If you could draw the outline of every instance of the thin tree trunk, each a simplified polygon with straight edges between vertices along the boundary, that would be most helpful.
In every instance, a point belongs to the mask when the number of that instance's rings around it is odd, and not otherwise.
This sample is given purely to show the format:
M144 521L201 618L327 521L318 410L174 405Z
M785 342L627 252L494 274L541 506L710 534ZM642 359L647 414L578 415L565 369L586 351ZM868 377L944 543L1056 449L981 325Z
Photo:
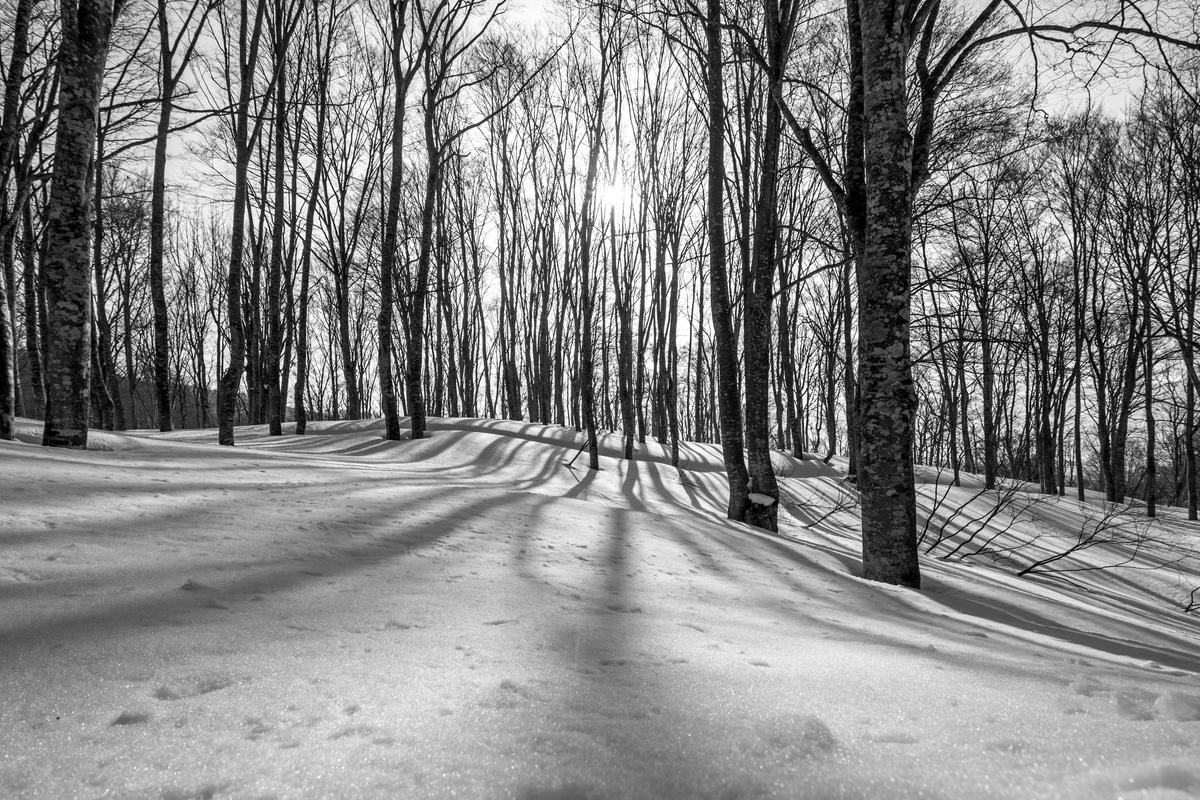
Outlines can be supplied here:
M15 271L13 267L13 233L16 227L16 215L22 212L15 202L12 219L8 220L4 237L4 271L0 278L0 367L0 440L14 438L13 419L16 413L19 388L16 355L15 301ZM24 67L27 56L27 36L33 4L33 0L18 0L13 21L10 59L6 75L2 117L0 121L0 184L5 188L0 194L7 201L7 185L11 166L15 158L21 101L20 92L24 77ZM13 193L19 197L20 191Z
M404 17L407 1L390 5L391 25L390 59L395 92L391 129L391 165L382 239L380 293L380 309L377 321L379 351L377 361L386 440L400 440L400 427L397 395L393 370L393 330L395 269L403 172L404 107L406 83L401 63L401 40L404 29Z
M14 330L11 317L9 300L11 296L5 271L0 271L0 440L11 440L15 437L14 422L16 413L14 369L15 360ZM11 260L11 249L6 255L6 260Z
M227 324L229 328L229 347L228 364L218 383L218 405L219 444L233 447L238 396L245 366L246 346L242 304L243 261L245 241L245 216L248 197L248 170L253 148L250 133L250 105L254 83L253 76L261 34L265 3L257 4L254 20L250 20L247 0L241 0L238 40L238 59L240 71L239 96L235 111L234 140L235 162L233 214L230 248L230 262L226 284Z
M286 156L287 86L287 57L290 39L285 12L280 2L276 2L273 58L275 74L274 112L273 201L271 231L271 249L268 270L267 326L263 376L269 436L282 436L281 370L282 344L282 295L284 215L284 165Z
M39 415L44 411L45 397L43 347L42 348L45 313L44 295L37 260L37 249L33 228L31 208L27 205L22 211L22 230L21 243L24 291L25 323L25 348L30 370L35 407Z

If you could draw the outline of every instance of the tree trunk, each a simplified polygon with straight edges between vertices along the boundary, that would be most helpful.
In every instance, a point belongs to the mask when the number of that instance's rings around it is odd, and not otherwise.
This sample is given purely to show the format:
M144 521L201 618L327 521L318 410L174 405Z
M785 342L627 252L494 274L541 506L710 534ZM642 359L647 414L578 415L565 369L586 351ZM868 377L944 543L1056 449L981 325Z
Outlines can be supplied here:
M238 47L240 78L239 97L235 112L234 137L235 164L233 214L230 248L230 262L226 284L227 324L229 328L229 349L228 364L218 383L218 407L219 445L233 446L238 397L246 358L246 345L242 305L243 264L245 236L245 216L248 197L248 170L253 148L250 133L250 105L254 82L253 75L261 33L265 2L257 5L252 29L246 0L241 0Z
M12 440L14 436L14 420L16 413L14 372L13 367L15 360L14 332L9 305L10 292L6 275L0 270L0 440Z
M35 406L40 414L44 410L45 398L43 347L42 347L45 316L44 294L36 257L37 249L33 230L32 211L28 204L22 211L22 229L21 244L23 271L25 320L25 342Z
M410 311L408 325L405 384L408 409L411 420L411 436L413 440L424 438L426 434L426 399L422 383L425 352L425 315L433 246L433 231L436 202L441 184L442 154L435 137L436 90L427 88L426 107L424 122L426 152L428 163L421 214L421 223L416 280L413 286L413 294L409 301Z
M912 139L908 128L907 75L907 25L898 20L906 13L894 2L882 3L859 1L861 22L865 119L870 120L864 136L864 173L866 192L866 233L863 257L858 266L859 320L860 461L858 472L862 506L863 568L866 579L914 587L920 586L915 525L915 495L912 459L912 434L916 400L911 370L909 318L911 297Z
M1184 452L1187 488L1187 519L1195 522L1200 514L1200 482L1197 475L1197 457L1195 445L1196 425L1196 394L1194 381L1189 380L1186 387L1184 440Z
M21 213L18 202L13 204L13 218L8 220L4 241L4 274L0 276L0 334L0 387L0 439L13 439L13 418L16 412L19 375L16 362L15 289L12 246L17 214ZM10 59L6 75L2 117L0 121L0 184L6 188L2 195L7 201L7 185L11 165L15 159L21 101L20 92L24 77L24 67L27 56L27 37L33 0L18 0L14 15Z
M281 380L282 334L283 321L282 314L283 241L285 220L284 207L284 166L286 155L287 85L287 58L289 39L284 11L277 1L275 10L273 59L275 72L274 117L273 193L271 235L271 249L268 271L267 325L263 377L269 436L282 436L283 409Z
M1143 335L1145 339L1144 356L1144 391L1146 438L1145 469L1145 493L1146 517L1156 517L1157 465L1155 454L1156 439L1155 420L1153 408L1153 380L1154 350L1150 314L1150 287L1148 274L1142 275L1144 292L1143 303Z
M707 214L710 290L717 372L720 438L729 491L727 518L734 520L744 520L748 503L749 480L744 460L740 394L737 377L736 345L731 315L726 259L726 243L724 221L725 143L725 107L723 73L721 0L707 0L706 32L706 84L708 149Z
M159 115L156 132L151 191L150 226L149 281L153 315L154 365L155 390L159 429L164 432L172 430L169 381L169 323L164 284L164 244L167 149L176 83L173 64L173 51L170 43L166 0L157 0L157 21L160 43L160 86Z
M92 284L90 270L90 171L97 130L97 113L112 23L119 10L119 0L60 0L62 27L59 54L59 113L50 199L46 211L46 243L42 266L49 336L46 345L46 407L43 445L54 447L87 448L91 370Z
M403 72L401 66L401 38L404 26L403 17L405 2L390 7L392 30L390 58L396 92L391 123L391 164L382 240L380 290L380 308L377 320L378 344L378 376L385 427L385 439L394 441L400 439L400 426L397 395L393 370L393 329L395 268L403 172L404 98Z

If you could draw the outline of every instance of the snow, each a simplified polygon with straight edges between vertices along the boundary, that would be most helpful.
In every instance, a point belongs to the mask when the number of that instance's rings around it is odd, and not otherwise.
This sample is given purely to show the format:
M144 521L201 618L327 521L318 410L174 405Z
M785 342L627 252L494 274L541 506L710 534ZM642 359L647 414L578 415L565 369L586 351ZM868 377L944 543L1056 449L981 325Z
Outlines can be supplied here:
M1200 798L1200 620L1177 605L1198 582L1197 527L1168 508L1133 562L1117 569L1016 577L1014 568L1057 546L1103 508L1066 499L1014 506L987 523L1000 551L964 560L924 557L925 590L919 593L860 580L854 493L835 464L779 456L781 537L768 536L724 521L724 474L716 446L683 444L679 472L660 444L639 445L637 461L622 462L617 437L602 439L602 471L567 465L580 439L573 429L493 420L431 420L428 440L385 442L379 421L310 424L310 435L269 438L263 428L238 429L239 447L219 448L213 432L91 434L93 450L69 453L37 447L37 422L20 422L23 441L0 447L0 798L376 797L565 800L612 798ZM976 496L979 486L950 487L922 471L922 509L946 494L938 515ZM1117 563L1126 544L1089 548L1064 566ZM974 528L962 513L944 525L950 545Z

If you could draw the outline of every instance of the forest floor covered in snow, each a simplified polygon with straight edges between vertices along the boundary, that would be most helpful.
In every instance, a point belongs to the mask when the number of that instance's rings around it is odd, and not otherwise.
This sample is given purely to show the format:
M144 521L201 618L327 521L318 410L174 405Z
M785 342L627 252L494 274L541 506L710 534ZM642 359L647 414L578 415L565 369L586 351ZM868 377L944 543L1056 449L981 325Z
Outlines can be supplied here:
M920 593L861 581L853 494L836 465L779 456L782 536L769 536L723 521L724 478L717 446L686 445L677 471L658 444L639 445L636 461L620 461L615 435L605 439L600 473L587 471L574 430L513 422L432 419L427 440L385 442L380 421L315 423L307 436L267 437L264 428L239 428L237 448L217 447L214 432L91 434L91 451L41 449L39 423L21 421L21 442L0 442L0 798L462 798L536 800L699 798L1200 798L1200 617L1181 608L1200 579L1200 528L1169 508L1153 524L1106 513L1101 500L1041 499L1020 490L1005 498L921 474L925 543L946 537L922 563L925 585ZM1099 542L1041 568L1063 570L1129 562L1113 569L1016 575L1017 571L1078 542L1081 533Z

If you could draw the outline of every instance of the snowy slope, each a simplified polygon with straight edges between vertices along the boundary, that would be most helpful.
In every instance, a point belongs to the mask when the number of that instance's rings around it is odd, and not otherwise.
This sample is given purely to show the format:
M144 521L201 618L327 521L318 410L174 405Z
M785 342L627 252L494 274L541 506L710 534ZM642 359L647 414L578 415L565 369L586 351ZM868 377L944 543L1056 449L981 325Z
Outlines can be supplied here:
M270 439L258 428L240 429L237 449L217 447L212 433L92 434L94 450L81 453L42 450L34 422L22 423L25 442L0 444L0 797L240 798L301 797L596 799L603 798L1200 798L1200 619L1173 606L1197 583L1197 529L1171 510L1128 568L1019 579L1012 573L1036 550L1068 539L1101 505L1062 500L1011 506L993 522L1000 547L1030 541L1025 548L961 562L925 559L926 592L918 593L860 581L852 495L833 466L781 457L785 538L761 535L722 520L723 476L716 447L688 444L677 472L657 444L640 445L638 461L623 463L609 437L599 474L567 464L581 441L572 429L485 420L432 420L427 441L383 442L377 421L316 424L310 436ZM926 509L949 490L939 513L970 500L977 489L934 486L932 472L921 492ZM1121 557L1121 543L1086 551L1075 565ZM952 537L966 514L945 525Z

